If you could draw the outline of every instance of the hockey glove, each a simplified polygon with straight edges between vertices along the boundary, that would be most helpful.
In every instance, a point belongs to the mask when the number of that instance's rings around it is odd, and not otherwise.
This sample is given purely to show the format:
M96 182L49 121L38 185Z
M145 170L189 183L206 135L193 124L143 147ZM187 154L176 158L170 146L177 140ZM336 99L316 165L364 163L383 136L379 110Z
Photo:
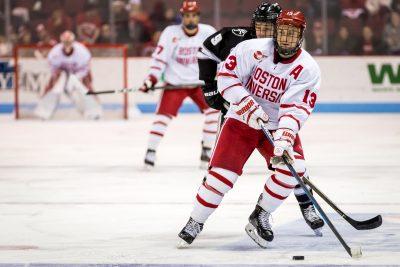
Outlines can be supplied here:
M223 114L226 114L227 110L229 107L229 102L226 101L221 95L218 91L217 86L217 81L213 81L211 82L206 82L204 86L202 86L203 94L205 98L206 102L211 108L222 111Z
M239 115L241 120L245 123L252 128L257 129L261 129L261 126L259 125L259 121L262 121L263 123L267 123L269 119L269 117L255 100L249 95L242 99L239 103L235 104L233 104L233 109L236 114Z
M139 91L141 91L145 93L149 93L148 92L153 90L154 87L157 82L157 80L154 76L150 75L146 80L144 80L143 84L139 89Z
M296 135L292 130L288 129L278 129L274 134L274 156L270 162L274 165L284 164L283 159L282 161L282 156L285 156L289 163L292 164L294 163L294 157L293 146L296 136Z

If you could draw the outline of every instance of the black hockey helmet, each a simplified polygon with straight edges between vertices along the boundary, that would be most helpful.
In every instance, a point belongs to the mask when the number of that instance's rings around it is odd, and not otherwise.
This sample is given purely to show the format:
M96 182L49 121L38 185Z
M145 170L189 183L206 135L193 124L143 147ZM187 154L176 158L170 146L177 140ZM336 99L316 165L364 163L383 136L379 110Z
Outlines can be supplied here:
M275 24L276 20L281 12L283 10L282 9L278 3L275 3L271 4L267 2L262 2L256 9L253 13L252 18L251 26L254 31L254 35L255 33L255 26L256 22L270 22L274 24Z

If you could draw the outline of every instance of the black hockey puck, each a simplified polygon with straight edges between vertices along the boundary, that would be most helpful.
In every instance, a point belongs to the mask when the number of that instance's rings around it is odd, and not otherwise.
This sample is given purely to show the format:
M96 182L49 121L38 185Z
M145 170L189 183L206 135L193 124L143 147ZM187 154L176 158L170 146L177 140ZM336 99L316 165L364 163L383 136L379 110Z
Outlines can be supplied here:
M303 256L293 256L292 259L295 260L303 260L306 258Z

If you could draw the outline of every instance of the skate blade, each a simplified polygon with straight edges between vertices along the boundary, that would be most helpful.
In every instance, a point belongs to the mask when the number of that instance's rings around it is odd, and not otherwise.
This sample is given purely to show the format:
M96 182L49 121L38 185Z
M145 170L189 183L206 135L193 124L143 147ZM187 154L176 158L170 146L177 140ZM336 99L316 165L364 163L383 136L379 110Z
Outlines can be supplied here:
M246 233L248 234L251 239L261 247L263 248L267 248L268 241L265 240L260 237L257 233L257 231L255 227L250 223L248 223L245 228Z
M321 237L323 236L322 230L322 226L321 228L313 229L314 232L316 236Z
M189 244L185 241L183 240L179 240L178 245L177 243L177 248L180 249L184 249L189 247L191 245Z
M154 170L154 166L148 164L144 164L142 168L142 170L146 172L150 172L150 171Z

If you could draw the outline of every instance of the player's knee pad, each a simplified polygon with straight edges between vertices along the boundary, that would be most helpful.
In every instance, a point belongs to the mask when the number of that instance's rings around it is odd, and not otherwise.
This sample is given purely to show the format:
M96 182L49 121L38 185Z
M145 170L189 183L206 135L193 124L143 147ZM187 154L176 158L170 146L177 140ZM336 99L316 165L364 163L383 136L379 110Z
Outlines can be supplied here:
M232 188L238 177L239 176L235 173L231 171L221 168L212 167L209 171L204 182L205 184L214 189L218 192L223 195L227 193Z

